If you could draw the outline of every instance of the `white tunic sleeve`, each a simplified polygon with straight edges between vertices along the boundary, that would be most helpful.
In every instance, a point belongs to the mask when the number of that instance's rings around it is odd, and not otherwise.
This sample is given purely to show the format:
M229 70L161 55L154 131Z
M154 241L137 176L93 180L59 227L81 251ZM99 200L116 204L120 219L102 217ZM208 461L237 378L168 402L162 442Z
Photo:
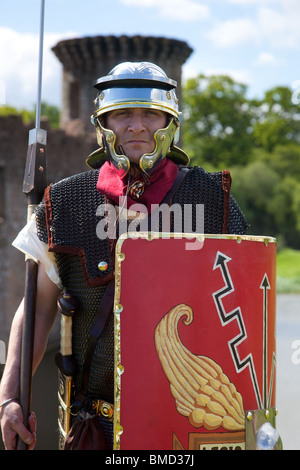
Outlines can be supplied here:
M53 253L48 251L48 245L40 240L38 237L35 218L33 217L25 226L19 233L15 239L11 244L25 254L28 255L37 262L43 263L47 274L52 282L56 284L60 288L62 288L61 281L59 277L56 263L55 258Z

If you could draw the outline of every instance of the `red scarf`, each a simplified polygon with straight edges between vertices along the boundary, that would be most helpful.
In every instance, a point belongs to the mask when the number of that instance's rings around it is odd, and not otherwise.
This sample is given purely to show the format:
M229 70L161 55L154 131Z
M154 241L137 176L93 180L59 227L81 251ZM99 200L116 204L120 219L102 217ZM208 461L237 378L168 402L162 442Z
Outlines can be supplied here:
M167 193L171 188L176 178L178 171L177 165L172 161L168 159L164 159L155 170L153 174L149 176L150 185L146 183L144 193L137 199L130 198L130 193L127 197L127 208L134 204L140 203L146 206L149 214L151 211L151 205L153 204L157 205L161 203ZM121 178L121 172L116 169L109 161L106 161L100 169L97 185L97 190L114 201L119 205L119 198L126 195L128 183L128 176ZM131 181L144 181L143 175Z

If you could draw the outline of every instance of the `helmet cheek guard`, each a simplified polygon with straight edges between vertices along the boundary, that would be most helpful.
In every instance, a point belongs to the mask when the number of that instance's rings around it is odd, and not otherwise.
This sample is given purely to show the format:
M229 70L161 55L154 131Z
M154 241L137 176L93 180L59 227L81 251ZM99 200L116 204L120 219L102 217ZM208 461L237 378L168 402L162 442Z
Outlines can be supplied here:
M100 78L95 84L98 94L95 103L95 111L91 119L96 128L98 143L101 148L88 158L88 165L94 167L98 158L108 157L115 167L127 174L130 168L130 159L122 153L122 149L115 149L116 136L112 130L106 128L100 118L107 113L116 109L131 108L148 108L157 109L166 113L170 116L169 124L164 128L157 130L154 135L155 145L154 151L149 154L144 154L140 157L139 164L141 171L148 174L156 167L158 163L168 155L171 159L173 145L178 139L181 115L178 109L178 102L175 92L177 84L174 80L169 79L163 70L154 64L147 62L126 62L117 66L105 77ZM180 149L174 147L176 155L176 160L185 165L189 162L188 156Z
M168 126L162 129L157 130L154 135L155 143L155 147L154 151L150 154L144 154L140 157L139 164L141 170L145 173L150 173L161 160L165 158L176 135L176 133L179 128L179 122L176 118L172 118Z
M170 149L171 144L176 140L176 135L180 125L178 120L172 117L169 123L165 128L159 129L154 133L155 147L153 153L144 154L140 157L139 166L142 172L149 174L156 166L160 161L166 157ZM95 126L97 133L97 139L100 146L103 146L104 150L109 156L112 163L117 169L123 172L124 176L129 172L130 166L130 159L124 154L117 153L115 148L116 136L114 132L110 129L105 128L101 123L100 119L96 118Z
M97 132L98 143L101 145L102 144L105 150L104 151L108 154L113 165L119 170L123 171L125 176L128 172L130 168L130 163L129 159L126 155L118 154L116 152L115 145L116 141L116 137L115 133L111 130L104 127L101 123L98 117L95 124Z

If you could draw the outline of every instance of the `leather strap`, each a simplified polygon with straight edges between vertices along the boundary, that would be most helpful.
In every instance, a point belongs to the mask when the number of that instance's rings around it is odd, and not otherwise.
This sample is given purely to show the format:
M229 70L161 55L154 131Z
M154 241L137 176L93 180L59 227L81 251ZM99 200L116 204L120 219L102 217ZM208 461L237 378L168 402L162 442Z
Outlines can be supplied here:
M189 170L189 168L181 166L179 166L178 169L178 173L174 182L170 190L169 190L161 203L161 204L168 203L170 202L173 196L183 181Z
M224 203L223 222L222 233L227 235L228 231L228 226L230 207L230 192L232 180L229 170L223 170L222 175L222 186L224 193Z
M182 183L189 170L189 168L181 166L178 167L178 172L175 180L172 186L165 196L160 205L167 204L169 204L173 196ZM153 214L149 214L148 219L148 231L151 231L151 221L153 218ZM154 209L156 210L160 209L158 208L159 209Z
M107 323L108 319L113 307L115 284L113 279L108 283L99 307L93 324L90 330L85 360L83 367L81 386L80 392L76 395L74 403L72 407L73 410L80 408L88 393L88 387L91 367L97 343Z

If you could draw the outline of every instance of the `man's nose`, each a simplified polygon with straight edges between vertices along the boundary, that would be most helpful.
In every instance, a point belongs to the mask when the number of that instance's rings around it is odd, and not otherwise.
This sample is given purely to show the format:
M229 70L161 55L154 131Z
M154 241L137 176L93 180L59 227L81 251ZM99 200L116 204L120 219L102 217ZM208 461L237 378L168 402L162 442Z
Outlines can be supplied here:
M131 131L136 132L140 132L144 130L145 130L145 126L143 118L141 115L135 114L137 115L133 115L130 121L128 128Z

